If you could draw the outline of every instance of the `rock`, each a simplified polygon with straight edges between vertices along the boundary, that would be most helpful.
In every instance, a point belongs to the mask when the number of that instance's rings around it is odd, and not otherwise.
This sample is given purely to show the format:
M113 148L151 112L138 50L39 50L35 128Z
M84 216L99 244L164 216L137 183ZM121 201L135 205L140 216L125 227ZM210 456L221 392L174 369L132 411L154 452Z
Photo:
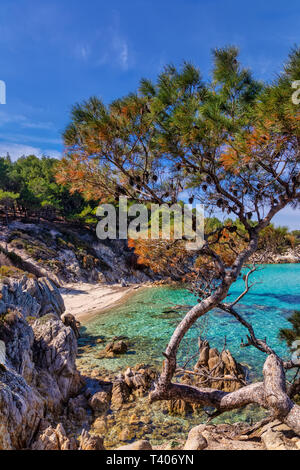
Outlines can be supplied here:
M178 415L185 415L193 412L193 406L189 403L179 399L180 400L172 400L168 401L167 405L169 413L171 414Z
M100 413L104 413L109 409L110 405L110 394L106 392L102 391L96 393L90 398L89 403L90 407L95 411Z
M126 450L130 451L135 450L152 450L152 447L149 441L145 440L140 440L128 445L122 446L116 449L117 450Z
M62 408L70 397L74 398L79 392L83 383L76 367L77 339L71 326L65 326L59 317L64 311L64 302L54 282L47 279L28 279L25 275L21 280L9 279L4 283L0 283L0 301L1 321L0 336L2 356L5 348L5 365L1 365L0 372L0 449L24 449L28 448L34 436L39 432L39 425L45 413L53 420L62 412ZM74 447L63 439L64 433L62 428L48 430L44 429L45 435L37 446L53 447L58 444L61 448ZM83 412L79 419L84 419Z
M120 432L119 437L120 441L130 441L134 439L135 437L135 431L130 427L126 427Z
M114 383L112 389L111 407L114 409L120 409L125 402L126 404L128 400L130 395L130 391L125 381L124 381L120 379L115 382Z
M85 430L83 430L80 437L80 445L79 450L90 450L88 451L95 450L105 450L105 448L103 442L103 438L98 436L92 435L91 435Z
M0 450L5 450L24 449L28 447L39 426L44 413L44 402L36 390L28 385L23 377L12 370L7 369L5 372L0 371Z
M6 347L4 341L0 341L0 364L4 365L5 367L6 361Z
M127 344L123 341L122 340L117 342L112 342L107 345L105 349L106 352L109 353L111 352L115 354L123 354L127 352L128 348Z
M296 442L295 443L295 444L298 450L299 449L300 451L300 439Z
M106 434L108 430L107 418L105 417L100 417L96 419L93 424L93 428L97 434Z
M188 438L184 446L184 450L201 450L205 449L208 445L208 443L206 439L201 433L205 431L205 425L201 425L191 429L188 435Z
M74 438L68 438L64 429L62 425L59 423L56 429L50 426L43 430L39 435L37 439L31 447L32 450L77 450L78 445Z
M74 332L77 339L78 338L80 337L79 329L80 323L77 321L76 320L75 316L69 313L64 313L61 317L61 319L65 326L70 326Z
M286 448L283 440L280 433L269 429L269 430L262 434L261 438L267 450L287 450L287 448Z
M131 390L139 390L143 393L150 389L157 376L157 372L149 366L142 364L136 366L133 369L129 368L125 371L124 378L126 383Z
M75 422L83 426L88 421L87 412L88 402L85 396L83 395L78 395L77 397L73 398L72 398L68 401L67 410L67 414L69 419L73 422Z
M236 380L227 380L237 378L242 382L245 378L245 372L243 366L235 361L229 350L225 350L220 354L216 348L210 348L208 341L199 339L199 357L194 369L197 372L202 371L206 374L203 378L196 376L192 377L188 376L184 376L182 380L185 383L202 387L214 388L228 392L231 392L237 390L242 387L242 383ZM207 380L207 370L211 373L212 379ZM221 377L227 379L223 381L219 380L214 381L213 377L219 378Z
M72 328L64 326L60 319L45 316L33 323L34 340L33 351L35 364L38 371L42 370L44 373L39 375L39 387L43 395L53 397L54 406L57 405L57 389L59 390L60 396L60 401L65 401L72 395L74 396L80 389L82 385L79 374L76 368L77 344L77 340ZM53 393L46 387L54 380L57 386Z

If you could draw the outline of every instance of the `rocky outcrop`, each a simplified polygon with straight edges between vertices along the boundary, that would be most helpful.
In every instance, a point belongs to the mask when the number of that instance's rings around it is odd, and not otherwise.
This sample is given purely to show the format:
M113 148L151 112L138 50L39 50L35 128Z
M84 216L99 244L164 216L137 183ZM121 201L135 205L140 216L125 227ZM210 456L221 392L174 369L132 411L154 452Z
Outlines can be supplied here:
M103 442L103 438L100 437L95 435L91 435L85 430L83 430L81 435L80 438L80 445L79 450L89 450L87 451L96 450L105 450L105 448Z
M4 225L0 227L0 247L6 259L5 265L12 261L12 265L39 278L44 276L50 278L59 283L70 282L77 282L134 283L146 282L156 277L151 271L138 265L136 256L128 246L126 240L110 240L102 241L97 239L95 231L69 225L41 222L37 224L26 224L20 221L12 221L8 227Z
M3 368L0 373L0 450L27 449L30 445L31 441L39 426L44 414L44 401L39 394L37 390L27 384L26 380L14 370L7 368L4 372Z
M202 434L205 430L205 425L201 425L194 428L192 428L188 435L188 438L184 446L184 450L201 450L205 449L208 445L206 438Z
M41 432L41 442L34 444L35 448L41 447L50 448L57 440L59 448L67 447L62 427L54 431L58 437L54 439L53 428L40 429L41 424L44 416L55 418L62 412L62 405L77 394L82 386L82 382L75 363L77 351L77 341L76 336L71 326L66 326L61 320L60 316L64 311L64 303L55 284L47 279L34 280L24 276L20 281L6 279L0 286L0 340L2 349L0 372L0 449L20 449L29 448L36 433Z
M42 423L40 427L40 431L38 437L34 442L31 447L32 450L77 450L78 446L77 441L73 438L68 438L62 424L58 424L56 428L53 427L44 423Z
M199 354L198 359L193 369L190 374L184 373L181 378L181 382L203 388L213 388L227 392L231 392L240 389L245 383L245 368L235 360L230 351L224 349L221 353L215 348L211 348L207 340L203 340L199 339ZM179 399L168 401L167 406L170 414L175 414L184 415L190 413L199 408L198 405L191 404Z
M207 340L203 340L199 339L199 355L198 360L194 367L195 375L186 375L182 378L182 382L187 383L191 382L195 385L200 387L213 388L227 392L231 392L239 389L244 385L245 377L245 368L235 360L229 350L224 349L221 353L215 348L211 348Z
M289 248L285 251L281 253L272 252L271 250L266 250L263 254L259 251L252 256L250 260L252 262L260 264L262 263L269 264L275 264L296 263L300 263L300 245L293 248Z

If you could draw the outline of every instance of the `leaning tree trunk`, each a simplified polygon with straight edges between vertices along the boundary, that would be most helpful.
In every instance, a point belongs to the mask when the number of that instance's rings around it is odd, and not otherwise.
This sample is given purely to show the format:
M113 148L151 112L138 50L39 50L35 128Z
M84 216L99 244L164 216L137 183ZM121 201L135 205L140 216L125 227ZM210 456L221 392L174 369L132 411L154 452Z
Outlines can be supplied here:
M215 407L219 413L240 408L250 404L257 404L270 411L273 417L278 419L285 423L300 435L300 406L296 405L288 396L286 388L285 373L282 361L275 354L271 354L266 360L263 369L264 381L245 386L233 392L224 392L216 389L202 388L176 383L167 383L158 382L155 389L150 396L151 401L166 400L176 400L181 399L188 402L206 406Z
M154 390L150 395L150 401L167 400L176 400L181 399L188 402L206 406L211 406L216 408L218 414L243 407L249 404L257 404L270 411L272 415L291 427L296 433L300 434L300 407L293 402L288 395L286 387L285 372L283 361L262 341L255 338L252 344L268 354L263 370L264 381L245 386L236 391L229 393L214 389L191 386L172 382L177 366L177 353L181 342L188 330L192 327L196 320L221 303L225 298L231 285L237 278L244 263L255 251L257 247L258 236L254 236L247 247L237 258L230 271L226 273L220 287L209 297L193 307L185 316L175 330L166 349L163 370Z

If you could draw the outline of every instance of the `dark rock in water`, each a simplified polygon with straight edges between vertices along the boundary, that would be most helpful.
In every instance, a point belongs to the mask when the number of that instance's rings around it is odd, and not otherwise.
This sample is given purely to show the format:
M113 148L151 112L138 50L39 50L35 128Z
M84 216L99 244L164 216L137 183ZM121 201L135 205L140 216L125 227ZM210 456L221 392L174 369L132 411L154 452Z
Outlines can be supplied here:
M103 391L99 391L92 396L89 401L89 404L93 411L100 413L104 413L109 409L110 405L111 394L107 392Z
M107 345L105 349L105 350L107 353L111 352L115 354L125 354L128 350L128 346L123 340L116 342L112 342Z
M80 324L72 314L68 313L64 313L61 317L61 319L65 326L70 326L73 330L77 339L78 337L79 339L80 335L79 330Z

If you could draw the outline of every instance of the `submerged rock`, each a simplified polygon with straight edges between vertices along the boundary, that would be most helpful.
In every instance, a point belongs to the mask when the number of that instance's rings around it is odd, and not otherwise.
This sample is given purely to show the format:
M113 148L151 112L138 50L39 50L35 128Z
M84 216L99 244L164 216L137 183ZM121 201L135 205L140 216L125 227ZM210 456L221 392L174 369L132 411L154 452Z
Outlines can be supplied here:
M128 346L124 341L120 340L122 341L112 342L110 343L106 346L105 351L105 352L109 353L111 352L115 354L124 354L126 353L128 349Z
M111 397L110 393L103 391L101 391L96 393L90 398L89 403L90 407L96 412L100 413L104 413L109 409L110 405L110 401Z

